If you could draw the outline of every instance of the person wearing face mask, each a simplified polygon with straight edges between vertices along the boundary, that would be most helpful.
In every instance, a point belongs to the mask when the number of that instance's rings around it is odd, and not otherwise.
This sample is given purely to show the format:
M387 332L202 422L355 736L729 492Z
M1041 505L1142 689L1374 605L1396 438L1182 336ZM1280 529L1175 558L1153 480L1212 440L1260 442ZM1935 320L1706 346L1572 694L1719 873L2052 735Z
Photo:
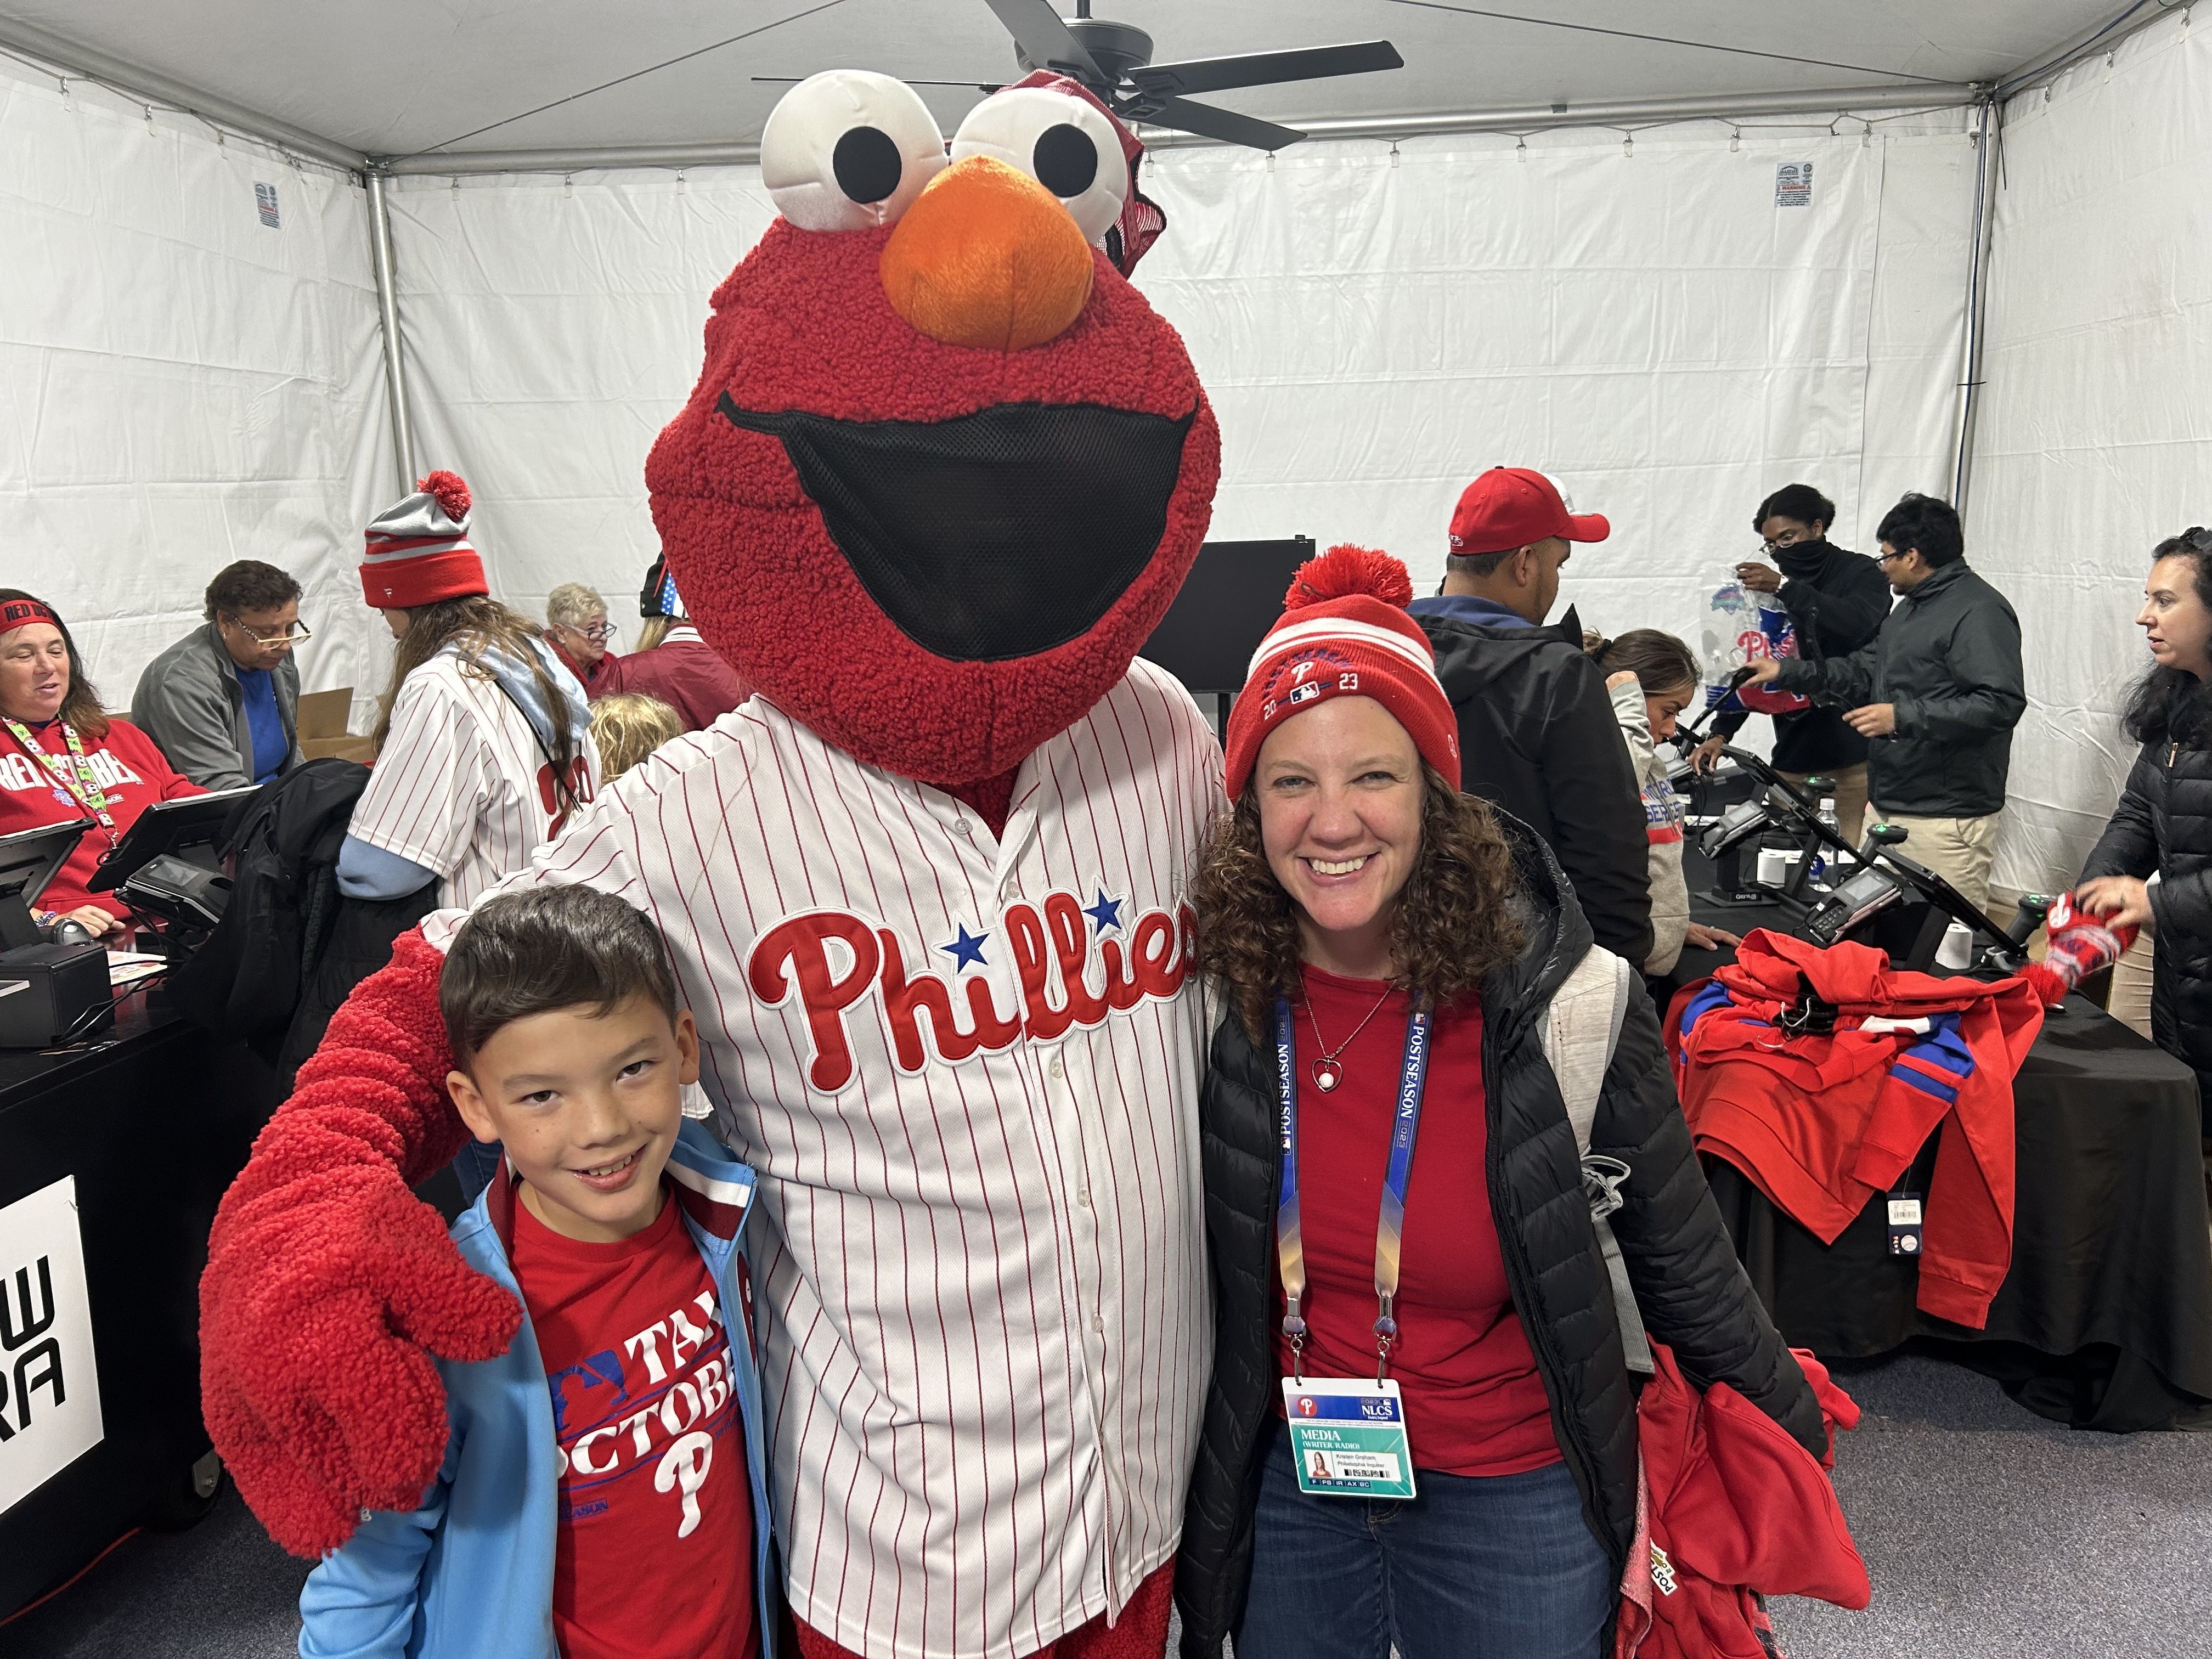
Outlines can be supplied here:
M1802 658L1846 658L1871 642L1893 604L1891 592L1876 560L1833 545L1826 538L1835 514L1834 504L1810 485L1794 483L1767 496L1755 513L1752 526L1776 565L1752 560L1736 565L1734 576L1747 589L1778 596L1796 629ZM1843 835L1856 844L1860 838L1868 797L1868 740L1848 723L1841 710L1819 704L1776 714L1772 764L1782 775L1801 787L1814 775L1830 779ZM1692 753L1692 763L1699 772L1711 771L1720 752L1751 717L1751 711L1737 708L1717 715L1709 736Z
M2154 664L2132 692L2123 728L2142 744L2112 818L2081 869L2075 892L2081 907L2114 926L2135 925L2153 933L2154 957L2151 1012L2152 1036L2160 1047L2197 1070L2207 1109L2206 1135L2212 1145L2212 531L2196 526L2156 545L2137 623L2145 631Z
M1223 998L1199 1109L1215 1318L1214 1362L1176 1579L1187 1656L1287 1659L1513 1654L1520 1659L1593 1659L1607 1632L1638 1517L1636 1395L1547 1040L1555 996L1599 947L1553 855L1529 830L1462 788L1456 723L1425 638L1404 610L1412 592L1402 563L1365 549L1338 548L1301 568L1285 616L1261 644L1229 724L1225 781L1232 808L1217 818L1190 887L1200 966ZM1614 1227L1644 1322L1703 1382L1725 1381L1817 1458L1827 1444L1814 1395L1753 1295L1698 1170L1649 1000L1628 996L1596 1098L1589 1150L1626 1166ZM1294 1455L1289 1421L1349 1418L1328 1401L1380 1399L1377 1355L1402 1407L1403 1442L1322 1471ZM1362 1487L1385 1455L1416 1491L1379 1498Z
M1967 566L1959 514L1947 501L1910 491L1884 517L1878 529L1883 573L1902 602L1887 614L1872 641L1850 655L1814 661L1764 659L1753 665L1748 685L1771 684L1783 691L1836 698L1845 705L1844 720L1869 742L1869 803L1881 819L1909 832L1902 853L1943 878L1972 904L1985 909L1999 819L2005 803L2012 733L2026 705L2019 621L2007 598Z
M1586 648L1601 672L1642 791L1645 816L1655 945L1642 968L1648 975L1666 975L1674 969L1685 946L1706 951L1741 943L1738 935L1692 921L1683 861L1684 805L1670 782L1668 763L1657 747L1675 737L1679 715L1696 697L1701 680L1697 659L1683 641L1661 630L1634 629L1611 641L1586 634Z
M43 601L19 590L0 588L0 835L88 818L94 823L36 901L35 918L42 922L58 916L76 921L95 937L118 942L128 924L112 895L93 896L86 885L97 865L149 804L205 793L172 769L153 741L130 722L105 714L64 619Z
M1410 610L1435 649L1437 672L1453 708L1467 789L1526 823L1557 857L1600 945L1636 963L1650 957L1654 945L1642 801L1617 732L1602 678L1583 653L1581 626L1571 609L1556 626L1545 625L1574 544L1602 541L1611 532L1602 514L1573 514L1556 482L1533 469L1497 467L1482 473L1462 495L1450 520L1445 574L1439 595L1414 603Z

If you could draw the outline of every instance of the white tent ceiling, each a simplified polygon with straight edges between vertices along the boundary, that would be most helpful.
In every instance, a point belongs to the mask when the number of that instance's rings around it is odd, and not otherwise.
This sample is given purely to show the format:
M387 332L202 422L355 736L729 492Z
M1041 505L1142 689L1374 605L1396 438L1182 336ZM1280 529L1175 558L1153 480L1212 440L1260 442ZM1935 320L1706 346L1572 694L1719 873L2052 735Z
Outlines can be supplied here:
M911 79L999 81L1015 74L1009 39L981 0L319 0L288 5L240 0L151 7L143 0L0 0L0 43L68 49L141 69L370 156L754 142L782 86L754 76L800 76L832 65L872 68ZM2093 28L2118 9L2112 0L1500 0L1490 6L1422 0L1098 0L1096 12L1149 30L1160 62L1370 38L1391 39L1407 62L1404 70L1218 94L1221 105L1279 120L1370 119L1441 112L1600 106L1629 100L1927 85L1945 91L2013 73ZM948 131L978 94L956 86L925 90Z

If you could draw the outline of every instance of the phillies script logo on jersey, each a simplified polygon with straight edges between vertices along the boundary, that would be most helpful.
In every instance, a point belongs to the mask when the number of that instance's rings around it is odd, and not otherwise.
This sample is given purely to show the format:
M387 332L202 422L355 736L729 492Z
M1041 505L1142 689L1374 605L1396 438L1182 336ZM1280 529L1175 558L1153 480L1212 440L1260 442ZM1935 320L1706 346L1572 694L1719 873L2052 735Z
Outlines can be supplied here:
M818 1091L835 1094L852 1083L856 1071L846 1018L863 1004L871 1004L902 1073L917 1075L933 1060L956 1064L1010 1048L1019 1038L1052 1042L1073 1028L1091 1028L1148 999L1168 1001L1178 994L1190 972L1195 920L1188 905L1146 910L1125 925L1121 914L1127 901L1100 893L1089 907L1068 892L1055 890L1037 903L1018 899L1005 908L999 928L976 937L962 925L954 940L936 948L952 958L951 978L930 966L910 968L896 932L866 916L845 910L814 910L791 916L763 933L748 958L748 984L763 1004L778 1008L796 996L804 1007L811 1033L810 1083ZM990 951L1006 949L1021 985L1021 1007L1002 1009L988 975L965 970L991 966Z

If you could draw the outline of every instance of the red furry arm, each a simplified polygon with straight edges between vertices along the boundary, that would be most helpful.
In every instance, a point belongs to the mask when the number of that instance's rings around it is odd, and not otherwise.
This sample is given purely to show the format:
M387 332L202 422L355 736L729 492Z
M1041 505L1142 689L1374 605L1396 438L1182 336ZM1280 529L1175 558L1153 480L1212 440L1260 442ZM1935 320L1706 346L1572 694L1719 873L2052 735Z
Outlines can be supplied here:
M412 1509L443 1458L447 1433L443 1389L426 1352L466 1361L503 1352L520 1324L514 1297L465 1264L435 1212L408 1188L450 1159L465 1134L444 1087L450 1060L436 996L443 957L415 931L399 939L390 964L355 988L219 1207L201 1289L203 1406L210 1432L249 1502L275 1539L298 1554L320 1554L349 1538L362 1508Z

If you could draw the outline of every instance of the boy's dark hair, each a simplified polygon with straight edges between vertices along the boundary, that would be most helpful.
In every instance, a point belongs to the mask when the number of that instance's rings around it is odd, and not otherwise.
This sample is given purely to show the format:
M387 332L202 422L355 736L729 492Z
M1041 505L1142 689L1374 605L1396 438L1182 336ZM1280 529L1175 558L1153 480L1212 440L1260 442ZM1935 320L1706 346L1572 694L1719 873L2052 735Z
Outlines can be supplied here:
M205 620L213 622L222 614L235 617L245 612L273 610L302 597L301 586L292 575L280 568L258 561L241 560L225 567L211 580L204 596Z
M1810 525L1819 523L1824 534L1834 524L1835 505L1811 485L1794 483L1770 495L1759 507L1751 525L1754 533L1764 534L1763 527L1769 519L1778 516Z
M1885 514L1877 530L1877 539L1898 554L1917 550L1929 568L1939 568L1963 557L1963 534L1958 514L1948 502L1917 492L1908 492Z
M646 995L672 1021L683 1004L661 933L644 915L623 900L581 884L549 884L507 894L486 901L469 917L449 949L440 981L440 1004L455 1061L464 1062L508 1023L557 1009L586 1006L604 1016L633 995Z

